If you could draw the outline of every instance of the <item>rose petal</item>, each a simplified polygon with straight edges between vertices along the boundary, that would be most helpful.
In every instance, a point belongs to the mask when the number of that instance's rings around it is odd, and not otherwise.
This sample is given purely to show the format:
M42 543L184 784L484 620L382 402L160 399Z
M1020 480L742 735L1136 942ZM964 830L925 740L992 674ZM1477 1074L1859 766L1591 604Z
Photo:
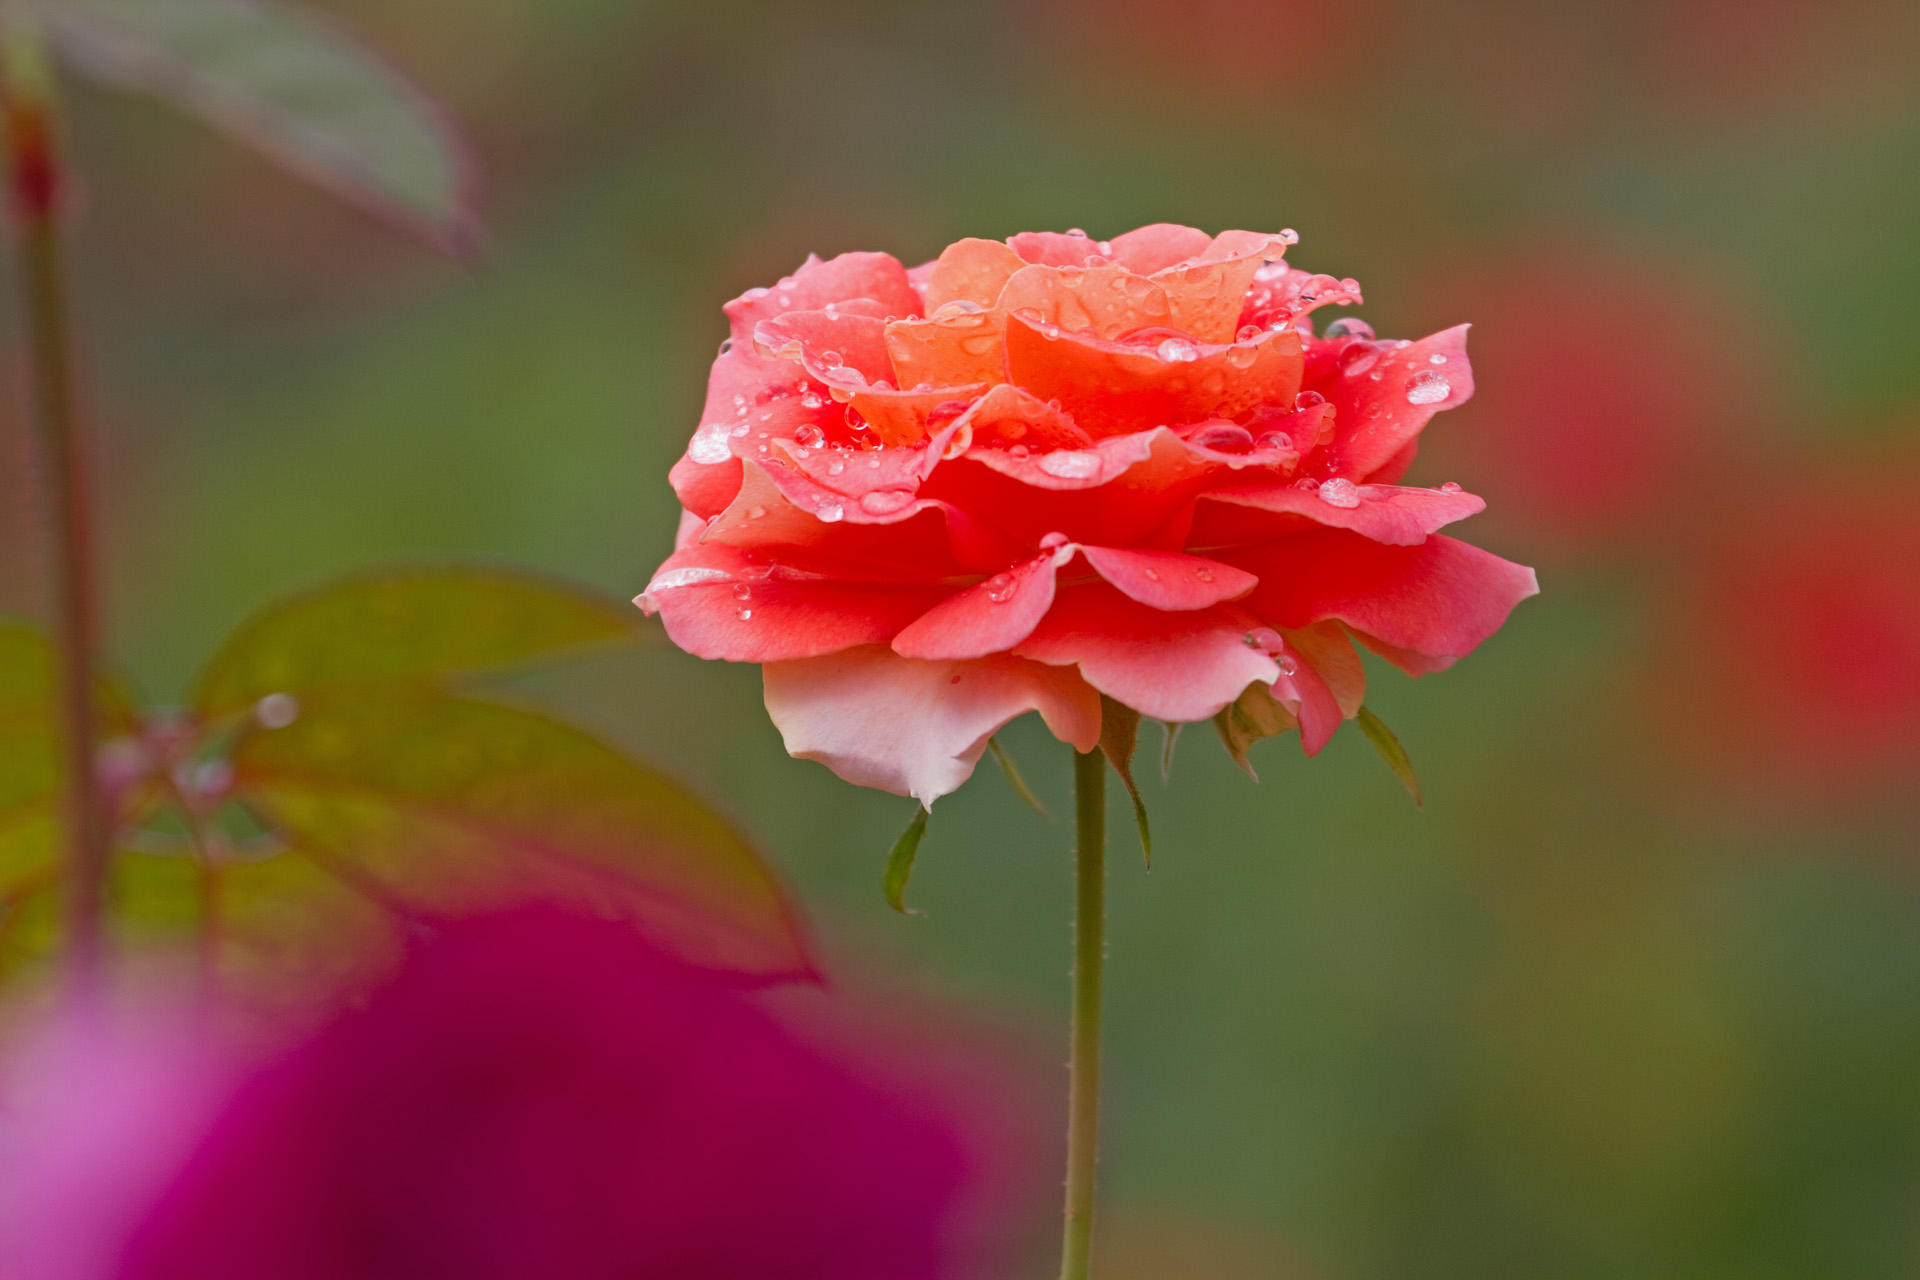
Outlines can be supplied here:
M1495 632L1519 601L1539 591L1534 571L1443 535L1435 535L1415 546L1387 546L1346 530L1319 529L1244 552L1221 553L1223 557L1259 576L1261 582L1243 606L1275 627L1298 628L1327 619L1337 619L1394 650L1407 650L1430 659L1462 657Z
M1115 237L1110 243L1111 255L1116 261L1141 275L1149 275L1204 253L1212 242L1207 233L1196 228L1170 223L1160 223L1144 226Z
M1287 485L1212 490L1202 495L1191 538L1200 545L1225 545L1266 540L1298 532L1312 524L1352 530L1380 543L1415 545L1439 528L1484 510L1485 501L1471 494L1432 489L1351 483L1341 486L1341 497L1352 499L1353 505L1338 504L1320 491Z
M1421 432L1436 412L1463 404L1473 393L1473 377L1464 346L1469 326L1463 324L1400 347L1385 342L1373 344L1378 356L1370 362L1355 360L1349 349L1364 338L1314 342L1303 388L1321 393L1337 410L1335 439L1305 463L1306 473L1320 479L1339 477L1358 480L1382 468Z
M1078 548L1095 571L1130 599L1162 611L1184 611L1200 609L1248 594L1256 584L1255 576L1233 566L1203 557L1176 552L1092 546Z
M1169 294L1160 284L1118 266L1080 268L1027 265L1007 281L996 310L1004 315L1017 311L1064 330L1110 341L1141 328L1175 326Z
M1267 260L1280 258L1288 247L1282 237L1229 231L1214 239L1192 264L1169 266L1154 274L1152 282L1164 289L1172 310L1171 319L1162 322L1208 343L1230 343L1238 331L1243 304L1256 274Z
M890 448L914 445L928 438L932 416L947 404L965 404L988 390L986 382L964 386L910 391L881 388L868 388L854 392L850 399L851 406L884 445Z
M1095 442L1056 407L1011 384L1002 383L991 388L972 405L961 418L973 448L1003 450L1015 445L1033 452L1086 449Z
M999 383L1005 380L1003 318L994 311L980 311L938 315L923 319L898 320L885 325L885 341L895 382L902 387L949 387L975 383Z
M817 310L829 303L840 303L864 297L882 305L885 314L907 317L921 314L921 300L900 263L888 253L855 252L843 254L824 262L812 255L793 275L782 279L774 288L751 289L724 307L732 325L732 336L735 344L751 344L756 325L795 310Z
M646 612L659 614L673 643L698 657L731 661L766 662L809 657L835 652L857 645L883 643L940 598L941 588L789 578L780 567L762 564L738 549L708 542L689 547L668 558L637 602Z
M708 519L720 513L735 499L742 482L741 460L729 454L722 463L703 464L683 455L669 471L669 482L683 507L703 519Z
M1344 718L1343 709L1322 672L1292 642L1291 635L1282 638L1282 673L1273 685L1272 695L1297 719L1304 753L1310 757L1317 754L1331 739ZM1348 653L1353 654L1349 643Z
M1243 304L1238 324L1262 326L1288 323L1325 305L1360 305L1364 299L1357 281L1297 270L1282 263L1271 262L1255 272Z
M1041 399L1057 399L1082 429L1097 437L1234 415L1260 403L1291 403L1300 383L1302 360L1298 334L1267 332L1248 342L1229 345L1183 344L1193 359L1164 360L1155 348L1113 343L1062 331L1052 338L1017 313L1009 315L1006 336L1009 379Z
M967 661L934 662L904 658L885 648L872 646L805 661L769 663L763 670L766 705L792 756L820 761L848 782L915 797L926 806L965 783L993 734L1018 715L1038 709L1052 734L1085 753L1098 744L1101 718L1098 694L1073 671L1003 655Z
M1130 599L1104 582L1060 589L1053 609L1015 653L1055 665L1074 664L1093 687L1147 716L1175 722L1206 720L1235 699L1250 682L1272 683L1281 673L1272 658L1245 640L1258 624L1236 606L1220 605L1190 612L1163 612Z
M1055 596L1056 569L1072 556L1072 545L1013 566L940 602L894 637L892 648L904 657L931 659L965 659L1008 651L1027 637L1050 608Z
M1365 685L1365 669L1346 630L1337 622L1326 621L1305 628L1287 629L1283 634L1291 650L1311 665L1325 683L1335 700L1342 718L1349 719L1356 717L1364 701Z
M894 372L885 341L885 322L875 317L848 312L795 311L757 325L752 336L756 347L767 356L798 362L812 378L835 388L860 389L879 380L891 381Z
M1102 245L1083 234L1044 232L1024 232L1008 238L1007 243L1025 263L1065 267L1084 266L1088 258L1103 255Z
M931 266L927 281L925 314L930 314L952 301L970 302L983 308L993 308L1007 280L1025 264L1020 254L1006 243L975 238L966 238L949 245Z

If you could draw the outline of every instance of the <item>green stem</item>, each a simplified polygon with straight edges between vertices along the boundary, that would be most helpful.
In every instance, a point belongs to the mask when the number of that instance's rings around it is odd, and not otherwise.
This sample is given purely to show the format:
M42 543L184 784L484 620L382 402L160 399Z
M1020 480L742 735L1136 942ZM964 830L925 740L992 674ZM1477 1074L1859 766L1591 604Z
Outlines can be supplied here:
M1086 1280L1089 1274L1097 1159L1100 1058L1101 987L1104 958L1104 847L1106 758L1099 749L1076 756L1076 892L1071 1042L1069 1069L1069 1112L1065 1218L1061 1280Z
M8 192L16 226L20 284L30 370L49 553L68 890L66 907L71 961L76 982L90 988L98 977L101 957L101 909L110 845L107 821L94 768L96 739L95 670L98 623L92 528L65 279L60 155L52 75L37 33L20 19L0 24L0 122L5 134Z

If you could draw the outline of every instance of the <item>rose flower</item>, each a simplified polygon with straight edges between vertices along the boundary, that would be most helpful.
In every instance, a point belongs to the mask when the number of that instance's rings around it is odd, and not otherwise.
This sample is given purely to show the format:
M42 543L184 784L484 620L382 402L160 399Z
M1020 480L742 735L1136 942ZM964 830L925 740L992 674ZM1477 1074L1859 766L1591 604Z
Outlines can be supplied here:
M913 271L882 253L846 253L728 303L732 332L714 365L703 420L670 478L684 509L677 547L639 599L680 647L704 658L763 663L767 707L793 755L822 761L847 780L932 802L967 779L992 734L1013 717L1037 709L1053 735L1086 752L1100 740L1103 694L1143 715L1177 723L1219 716L1231 744L1297 727L1311 755L1360 707L1365 675L1352 639L1414 675L1443 668L1487 638L1537 585L1532 571L1435 532L1485 505L1459 489L1397 486L1429 418L1472 394L1463 325L1415 342L1377 340L1365 324L1340 320L1316 338L1309 316L1320 305L1361 301L1356 282L1289 269L1280 259L1297 237L1158 224L1101 242L1076 232L961 240Z

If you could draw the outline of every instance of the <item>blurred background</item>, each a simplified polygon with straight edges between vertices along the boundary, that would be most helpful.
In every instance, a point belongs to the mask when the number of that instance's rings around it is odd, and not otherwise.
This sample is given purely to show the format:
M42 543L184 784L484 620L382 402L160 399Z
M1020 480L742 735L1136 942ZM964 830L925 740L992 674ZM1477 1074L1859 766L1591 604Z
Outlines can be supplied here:
M73 144L84 179L79 250L107 524L112 647L152 697L177 700L200 658L252 606L296 583L399 554L458 551L512 558L633 595L669 547L677 511L664 477L695 423L726 300L819 254L881 248L918 263L957 237L1080 227L1100 238L1151 221L1300 232L1296 265L1361 279L1379 332L1408 338L1470 320L1479 398L1430 427L1414 482L1459 481L1491 504L1462 536L1539 569L1544 593L1454 672L1414 683L1375 663L1369 700L1408 745L1427 792L1418 812L1353 731L1308 762L1290 737L1259 748L1255 786L1197 725L1147 792L1159 838L1149 874L1115 808L1102 1278L1901 1277L1920 1272L1920 359L1920 10L1906 0L1706 0L1546 6L1510 0L912 2L865 0L338 0L331 9L449 102L477 140L493 243L469 268L440 260L161 110L76 89ZM660 643L538 682L571 715L662 763L739 816L798 889L835 987L782 1000L840 1004L1000 1064L992 1102L1033 1138L1037 1193L1007 1229L1047 1268L1066 997L1071 834L1024 809L990 765L936 812L912 888L925 918L901 919L881 902L879 864L911 807L784 757L751 668L702 663ZM0 611L38 611L32 537L17 493L0 497ZM1026 721L1003 738L1056 813L1068 812L1068 753ZM0 413L6 475L18 476L25 432L12 384Z

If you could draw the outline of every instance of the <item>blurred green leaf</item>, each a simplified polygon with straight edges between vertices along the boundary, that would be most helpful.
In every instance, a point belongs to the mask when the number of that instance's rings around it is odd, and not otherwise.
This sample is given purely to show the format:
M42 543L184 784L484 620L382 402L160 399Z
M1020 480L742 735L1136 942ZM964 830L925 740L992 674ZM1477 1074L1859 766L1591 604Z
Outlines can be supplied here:
M241 712L273 693L301 698L374 684L415 684L509 666L581 646L633 637L641 627L637 610L565 583L501 567L441 564L392 567L338 579L265 607L234 631L201 674L193 701L196 711L210 718Z
M1362 706L1357 713L1357 723L1371 744L1387 764L1418 806L1422 805L1420 787L1409 758L1398 738L1370 709Z
M524 710L495 703L423 693L397 693L390 697L342 700L307 708L287 727L249 731L234 744L235 783L295 847L356 889L406 915L436 918L499 907L533 895L624 920L695 962L770 977L808 976L813 968L784 893L749 843L723 817L679 786L585 733Z
M91 79L122 90L146 93L180 107L301 176L450 254L469 254L481 240L470 154L441 107L391 66L319 16L272 0L27 0L26 7L43 21L57 54Z
M1214 723L1229 754L1252 779L1259 780L1248 758L1248 751L1254 743L1297 728L1297 720L1286 708L1272 698L1270 686L1255 682L1250 684L1238 699L1215 716Z
M923 913L905 906L904 895L930 815L926 807L918 807L910 823L889 851L883 874L883 891L889 906L903 915L919 915Z
M1101 748L1122 780L1130 795L1145 859L1151 865L1151 836L1146 806L1132 773L1132 759L1136 749L1140 717L1138 712L1102 694L1102 719Z
M989 750L1005 774L1016 795L1044 819L1051 821L1051 814L1029 786L1011 757L1001 745L996 737L991 737L988 742Z

